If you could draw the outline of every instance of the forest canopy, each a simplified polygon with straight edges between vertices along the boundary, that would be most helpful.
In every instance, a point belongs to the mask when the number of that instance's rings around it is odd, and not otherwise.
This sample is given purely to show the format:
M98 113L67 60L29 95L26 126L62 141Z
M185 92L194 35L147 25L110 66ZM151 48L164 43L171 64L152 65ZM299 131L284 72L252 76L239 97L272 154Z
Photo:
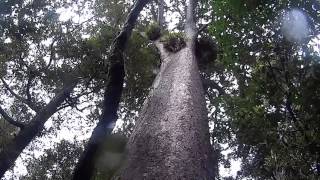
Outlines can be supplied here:
M129 179L270 179L274 180L293 179L320 179L320 0L312 0L133 0L0 0L0 176L3 180L28 179L76 180Z

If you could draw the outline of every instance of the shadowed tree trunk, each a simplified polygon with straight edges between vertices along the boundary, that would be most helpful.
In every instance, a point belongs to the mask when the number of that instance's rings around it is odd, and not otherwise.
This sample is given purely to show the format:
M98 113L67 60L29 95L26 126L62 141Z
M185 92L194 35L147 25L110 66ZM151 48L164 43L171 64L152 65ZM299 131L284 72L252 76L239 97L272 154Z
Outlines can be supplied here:
M100 146L102 145L107 136L111 134L113 128L112 124L117 120L117 112L123 88L124 76L125 76L123 52L130 37L135 24L139 15L141 11L150 0L137 0L133 7L128 15L127 19L119 35L115 39L111 47L111 51L106 63L108 64L108 81L106 82L103 106L103 113L97 125L93 131L88 143L84 152L80 158L74 172L73 180L90 180L95 170L96 156Z
M195 41L197 34L194 18L194 9L196 5L196 0L189 0L187 3L187 16L185 27L186 47L175 53L166 52L159 40L155 42L161 54L162 62L160 71L153 84L152 88L136 123L134 131L129 140L127 147L127 160L121 173L121 179L128 180L155 179L214 179L211 145L210 147L207 113L204 95L195 55Z
M74 78L70 82L66 83L60 92L43 108L39 111L29 124L22 126L20 131L18 135L3 149L0 154L0 177L2 177L9 168L14 165L14 163L17 158L23 150L36 136L44 127L45 122L56 112L58 107L67 99L74 88L78 82L78 79Z

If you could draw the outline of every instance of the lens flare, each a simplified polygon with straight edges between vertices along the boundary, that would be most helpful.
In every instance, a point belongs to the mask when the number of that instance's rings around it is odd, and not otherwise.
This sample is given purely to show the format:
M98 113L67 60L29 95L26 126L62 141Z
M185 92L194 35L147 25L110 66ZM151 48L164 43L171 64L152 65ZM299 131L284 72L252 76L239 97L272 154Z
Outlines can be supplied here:
M308 37L309 33L309 27L307 19L307 16L301 11L297 9L293 9L285 13L282 19L282 32L284 36L288 41L295 42L300 43L298 42L303 42Z

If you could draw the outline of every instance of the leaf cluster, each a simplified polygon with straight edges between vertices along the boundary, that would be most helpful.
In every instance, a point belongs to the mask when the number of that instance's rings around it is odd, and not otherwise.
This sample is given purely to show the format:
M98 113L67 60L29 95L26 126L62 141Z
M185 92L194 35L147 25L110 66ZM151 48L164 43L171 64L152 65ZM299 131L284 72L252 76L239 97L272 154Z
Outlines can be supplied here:
M153 41L158 39L161 35L161 29L158 23L152 23L147 27L146 32L146 34L149 39Z

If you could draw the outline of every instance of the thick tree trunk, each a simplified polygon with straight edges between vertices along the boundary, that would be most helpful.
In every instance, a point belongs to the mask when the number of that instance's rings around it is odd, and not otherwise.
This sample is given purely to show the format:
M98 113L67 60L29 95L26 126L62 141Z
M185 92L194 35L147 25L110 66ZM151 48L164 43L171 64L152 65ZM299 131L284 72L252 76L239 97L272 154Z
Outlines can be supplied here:
M123 52L130 37L135 24L139 15L141 11L144 7L150 0L137 0L130 12L120 34L116 37L111 47L110 55L107 63L109 64L108 75L108 81L105 88L104 101L103 113L100 119L91 136L84 152L79 160L74 172L73 180L90 180L93 174L95 169L96 157L100 147L103 143L107 136L111 134L113 128L112 124L117 120L117 111L119 104L123 88L124 76L125 76L124 63Z
M128 154L126 163L122 171L121 178L125 180L156 179L213 179L212 153L209 138L209 132L207 115L204 94L198 69L194 49L194 45L196 34L193 12L196 1L190 0L188 3L187 17L185 31L187 42L187 46L176 53L169 53L164 50L162 46L157 42L162 59L162 63L160 71L153 84L153 87L145 103L139 119L136 123L134 131L130 138L127 146Z
M179 52L170 56L166 59L166 63L162 65L160 73L154 83L153 89L144 107L140 117L136 124L134 132L131 136L128 145L128 160L121 179L212 179L211 156L207 115L202 87L193 51L188 46Z
M79 80L75 79L70 82L64 86L60 93L59 93L43 108L37 114L27 126L26 124L22 130L19 133L0 153L0 177L2 177L5 173L14 163L17 158L23 150L36 136L44 127L45 122L56 112L58 107L64 102L66 98L68 98L70 94L76 85Z

